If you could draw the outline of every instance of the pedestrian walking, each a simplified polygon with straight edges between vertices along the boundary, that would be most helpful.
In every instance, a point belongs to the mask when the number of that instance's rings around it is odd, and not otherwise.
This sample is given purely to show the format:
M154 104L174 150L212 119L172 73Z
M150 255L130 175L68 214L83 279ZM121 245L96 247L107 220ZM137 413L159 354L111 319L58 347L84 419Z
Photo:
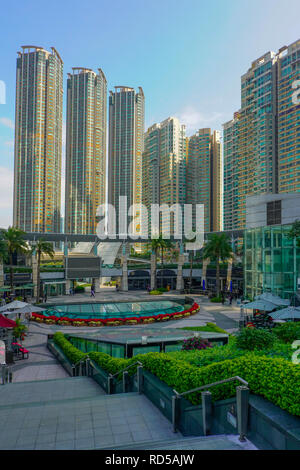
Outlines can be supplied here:
M91 287L91 297L95 297L95 290L93 289L95 289L93 285Z

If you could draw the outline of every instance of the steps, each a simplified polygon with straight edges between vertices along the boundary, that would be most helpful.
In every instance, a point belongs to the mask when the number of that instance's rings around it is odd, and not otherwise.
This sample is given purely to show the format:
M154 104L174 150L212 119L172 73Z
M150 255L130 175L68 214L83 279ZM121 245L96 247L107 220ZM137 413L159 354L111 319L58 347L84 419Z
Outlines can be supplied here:
M106 447L106 450L114 449L117 450L189 450L187 451L194 450L259 450L249 441L241 443L236 435L216 435L218 436L190 437L185 437L175 440L163 440L152 442L147 441L142 443L119 446L117 445L113 447Z
M0 450L71 450L80 449L149 450L153 449L188 450L207 449L238 450L255 448L249 441L241 444L236 436L183 437L180 432L174 433L171 424L153 404L143 394L133 393L106 395L97 383L89 377L74 377L62 379L13 383L0 386Z
M0 450L31 450L64 449L68 450L79 449L97 449L122 445L136 445L141 442L152 442L164 439L174 441L183 437L178 433L174 434L170 423L150 401L143 395L132 393L109 395L105 395L98 385L90 377L77 377L62 379L8 384L0 387Z

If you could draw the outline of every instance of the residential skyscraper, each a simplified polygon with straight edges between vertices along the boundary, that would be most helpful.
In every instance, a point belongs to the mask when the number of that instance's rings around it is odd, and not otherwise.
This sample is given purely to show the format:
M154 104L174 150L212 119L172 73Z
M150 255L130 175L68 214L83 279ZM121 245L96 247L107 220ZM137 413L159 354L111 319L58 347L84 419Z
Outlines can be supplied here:
M100 68L97 75L93 70L80 67L74 67L68 76L67 85L67 127L66 150L66 181L65 204L65 233L92 234L96 232L96 210L99 205L105 203L106 159L106 127L107 83L104 74Z
M183 207L186 195L185 191L186 151L186 145L185 126L180 124L179 120L173 117L169 117L161 123L155 124L149 128L145 134L145 149L143 155L143 204L145 204L148 210L148 222L150 231L151 215L150 208L152 204L166 204L170 207L174 204L179 204ZM168 229L167 220L161 216L159 231L163 233ZM171 213L170 233L173 234L174 228L173 217Z
M22 46L22 51L18 53L16 79L15 149L14 164L14 193L13 224L23 230L29 232L60 232L61 167L62 137L63 83L63 62L58 52L53 46L50 52L41 47L33 46Z
M224 230L245 228L246 208L245 204L247 195L295 191L300 191L300 167L299 134L300 130L299 111L299 104L292 98L300 76L300 40L288 46L281 48L277 53L269 52L253 62L249 70L241 77L241 109L234 114L234 119L224 124Z
M283 193L287 192L300 191L300 39L289 46L281 48L279 52L278 69L278 83L277 87L278 93L278 156L278 192Z
M118 219L119 209L119 196L126 196L128 209L132 204L140 204L142 195L142 155L144 147L144 112L145 100L142 88L137 92L133 88L122 86L116 86L114 92L110 91L109 104L109 141L108 164L108 202L115 207L117 218L117 231L119 231Z
M209 128L200 129L197 133L189 138L186 177L186 202L193 205L200 204L204 204L204 228L205 232L218 231L222 230L222 205L221 201L222 181L222 171L221 150L220 135L218 131L213 131ZM196 227L194 219L195 213L193 211L193 230Z

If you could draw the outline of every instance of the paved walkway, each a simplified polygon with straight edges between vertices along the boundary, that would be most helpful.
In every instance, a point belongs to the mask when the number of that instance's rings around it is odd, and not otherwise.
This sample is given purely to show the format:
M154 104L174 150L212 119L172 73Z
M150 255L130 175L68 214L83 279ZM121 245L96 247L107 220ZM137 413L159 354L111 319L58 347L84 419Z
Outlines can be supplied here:
M73 378L41 382L29 382L24 389L24 384L10 384L0 387L0 450L23 450L96 449L104 449L108 447L125 444L137 444L145 441L149 443L164 439L175 441L182 438L181 433L172 433L171 424L145 396L134 393L115 395L103 395L101 389L93 380L86 377Z

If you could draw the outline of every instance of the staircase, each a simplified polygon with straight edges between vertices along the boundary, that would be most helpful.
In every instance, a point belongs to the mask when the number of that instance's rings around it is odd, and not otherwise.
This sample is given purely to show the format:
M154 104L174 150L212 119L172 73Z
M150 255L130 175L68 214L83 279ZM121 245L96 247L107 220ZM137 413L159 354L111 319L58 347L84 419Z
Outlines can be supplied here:
M174 440L160 440L151 442L147 441L140 443L110 447L106 447L107 450L113 449L120 450L197 450L258 450L250 441L240 442L235 435L219 435L215 436L195 437L185 437Z

